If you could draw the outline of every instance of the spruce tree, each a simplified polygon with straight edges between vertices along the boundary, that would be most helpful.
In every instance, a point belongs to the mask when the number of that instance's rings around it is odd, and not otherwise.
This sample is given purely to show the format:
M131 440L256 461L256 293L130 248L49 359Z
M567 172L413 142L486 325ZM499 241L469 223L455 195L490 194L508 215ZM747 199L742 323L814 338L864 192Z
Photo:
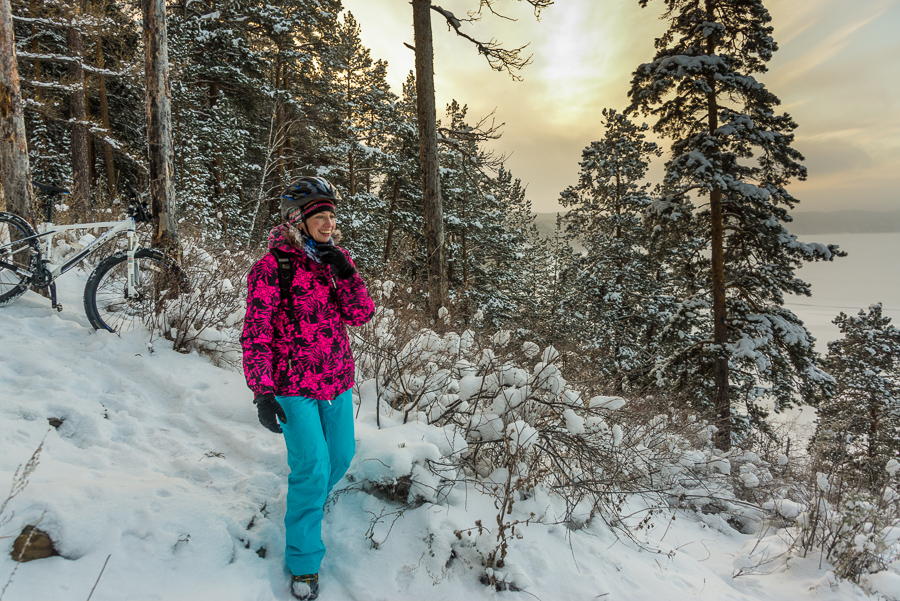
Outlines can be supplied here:
M565 302L567 314L578 321L580 336L593 358L598 375L611 381L618 392L645 380L659 351L658 335L672 312L672 298L664 289L664 271L657 269L656 259L648 249L651 241L644 223L647 210L652 201L644 178L651 158L662 154L657 145L646 140L647 125L637 126L624 115L611 109L603 109L606 133L602 140L593 142L583 150L579 183L563 192L559 202L570 210L566 215L567 232L586 248L585 255L576 258L569 277L571 285Z
M900 332L882 312L882 304L877 302L853 317L841 312L833 321L839 328L843 338L828 343L828 353L824 365L835 380L836 388L834 396L823 404L818 413L819 419L812 445L827 471L837 471L845 478L876 488L886 479L885 466L890 459L900 457Z
M381 187L381 194L388 206L389 219L382 256L383 264L401 264L406 276L411 280L426 279L423 210L418 129L416 119L415 75L411 71L403 85L401 96L395 106L397 116L392 133L392 142L383 162L385 177Z
M26 99L26 128L28 135L30 163L36 180L68 187L75 192L71 204L81 210L98 206L97 188L113 193L117 168L131 175L145 170L145 109L143 105L143 82L134 76L143 59L138 53L138 32L132 9L114 1L98 0L94 2L73 4L58 0L14 0L12 4L15 20L17 51L23 94ZM139 131L127 126L136 119L140 122Z
M387 63L381 60L373 60L370 52L361 42L359 25L351 13L347 12L338 30L335 57L333 95L338 98L342 107L341 127L335 130L335 137L321 149L322 164L317 170L342 190L344 196L340 214L340 227L346 238L345 243L353 252L359 267L368 270L380 265L388 229L390 193L379 189L393 140L393 133L400 115L396 107L396 99L387 82Z
M654 133L672 139L671 157L666 166L665 186L673 202L681 203L675 213L696 214L698 233L705 242L704 252L684 257L698 281L682 299L693 313L703 314L704 341L674 348L659 377L675 379L681 368L703 365L704 377L692 381L705 400L705 408L717 426L716 445L730 449L733 434L753 425L762 427L766 413L760 402L770 397L778 411L798 401L813 402L828 377L817 367L811 337L799 318L784 307L784 293L810 295L809 286L793 274L804 261L834 258L836 247L802 243L785 228L798 201L785 188L791 180L807 177L801 154L792 147L796 125L789 114L776 112L780 100L754 76L763 73L777 46L772 36L771 17L761 0L664 0L669 28L657 41L654 60L638 67L631 82L629 110L655 116ZM650 0L638 0L644 8Z

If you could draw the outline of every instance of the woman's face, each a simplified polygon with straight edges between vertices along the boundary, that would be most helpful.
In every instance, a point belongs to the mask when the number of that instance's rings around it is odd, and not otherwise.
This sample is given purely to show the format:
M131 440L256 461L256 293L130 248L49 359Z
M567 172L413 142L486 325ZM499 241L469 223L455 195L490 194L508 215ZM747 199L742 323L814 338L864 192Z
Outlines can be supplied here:
M330 211L324 211L316 213L305 221L305 226L307 230L307 234L317 243L327 243L330 239L336 226L336 214Z

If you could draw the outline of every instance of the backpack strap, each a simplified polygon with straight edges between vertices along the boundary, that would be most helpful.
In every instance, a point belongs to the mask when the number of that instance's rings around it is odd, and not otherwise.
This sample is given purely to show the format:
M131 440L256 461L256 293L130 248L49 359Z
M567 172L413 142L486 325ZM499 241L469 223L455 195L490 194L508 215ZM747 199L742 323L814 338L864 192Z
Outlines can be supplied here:
M290 293L294 272L294 268L290 254L278 248L271 248L270 253L276 258L278 269L278 277L281 300L289 300L291 297Z
M278 271L279 293L281 302L286 305L285 311L287 316L294 324L298 331L301 329L295 313L294 297L291 293L292 284L295 271L292 255L278 248L272 248L269 252L274 256L277 262Z

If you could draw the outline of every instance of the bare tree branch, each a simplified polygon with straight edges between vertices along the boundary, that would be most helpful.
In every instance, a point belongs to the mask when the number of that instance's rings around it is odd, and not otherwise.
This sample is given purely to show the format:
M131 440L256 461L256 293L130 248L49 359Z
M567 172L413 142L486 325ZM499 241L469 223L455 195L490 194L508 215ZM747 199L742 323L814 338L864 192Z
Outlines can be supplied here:
M515 73L532 62L532 55L522 57L522 52L529 44L512 49L505 49L495 38L488 41L481 41L465 33L461 29L463 21L472 21L473 19L459 19L451 12L439 6L431 5L430 8L444 17L449 29L453 29L457 35L473 43L480 54L484 55L492 69L499 71L506 71L512 79L518 81L523 79ZM536 1L550 1L548 0L532 0Z
M496 11L494 7L496 0L480 0L479 7L476 11L470 12L469 15L473 20L477 20L485 9L495 16L508 20L515 21L515 19L502 14ZM554 4L554 0L526 0L534 9L534 15L539 21L541 10Z

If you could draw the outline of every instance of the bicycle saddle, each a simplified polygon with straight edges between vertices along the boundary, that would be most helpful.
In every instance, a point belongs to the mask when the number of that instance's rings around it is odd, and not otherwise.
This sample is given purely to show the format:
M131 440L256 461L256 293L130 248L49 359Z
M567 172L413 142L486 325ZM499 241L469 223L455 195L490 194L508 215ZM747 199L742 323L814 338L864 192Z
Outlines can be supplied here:
M36 181L32 181L33 185L42 191L49 194L71 194L67 189L49 185L42 184Z

